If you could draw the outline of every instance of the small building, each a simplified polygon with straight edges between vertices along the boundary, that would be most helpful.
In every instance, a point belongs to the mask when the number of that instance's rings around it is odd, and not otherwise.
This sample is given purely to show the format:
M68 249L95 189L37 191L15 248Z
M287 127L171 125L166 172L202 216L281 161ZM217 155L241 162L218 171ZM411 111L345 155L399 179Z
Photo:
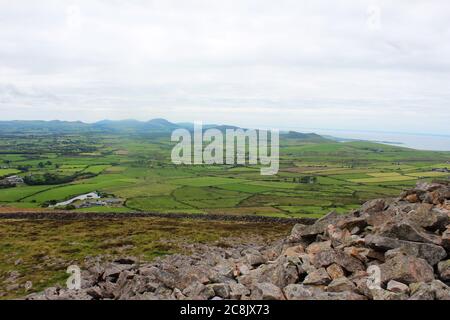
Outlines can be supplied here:
M23 178L15 175L4 178L5 179L0 180L0 184L2 185L6 185L15 186L15 185L24 183L24 182Z

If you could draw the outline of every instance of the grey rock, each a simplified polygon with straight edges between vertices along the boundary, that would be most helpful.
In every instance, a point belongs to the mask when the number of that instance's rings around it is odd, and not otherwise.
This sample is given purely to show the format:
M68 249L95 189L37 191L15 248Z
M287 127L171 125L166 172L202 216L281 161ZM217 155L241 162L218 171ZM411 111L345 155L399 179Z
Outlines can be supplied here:
M445 281L450 281L450 259L448 260L442 261L438 263L438 269L440 278Z
M387 290L392 292L399 293L409 293L409 287L405 284L394 280L390 280L387 285Z
M308 285L324 285L328 284L331 280L331 279L327 272L325 268L321 268L319 269L314 271L308 274L305 278L303 282L303 284Z
M290 284L283 289L284 294L287 300L307 300L307 299L312 297L313 296L313 292L306 286L302 284Z
M433 244L427 243L423 243L401 240L369 234L365 237L365 241L367 246L374 249L387 251L392 249L401 248L404 253L415 257L422 258L426 260L432 265L436 264L443 259L447 255L445 251L442 247Z
M228 299L230 296L230 287L228 284L222 283L213 283L215 284L210 284L206 286L212 288L216 296L220 297L224 299Z
M393 258L388 260L383 264L379 266L381 273L381 279L382 283L387 283L391 280L395 280L407 284L418 282L429 282L434 279L434 275L433 268L423 259L418 258L411 256L404 256L398 255Z
M255 300L285 300L282 290L278 287L271 283L264 282L264 283L256 283L252 291L251 298Z
M332 280L332 281L327 287L327 291L332 292L340 292L351 291L355 291L356 287L354 283L347 278L346 277L343 277Z

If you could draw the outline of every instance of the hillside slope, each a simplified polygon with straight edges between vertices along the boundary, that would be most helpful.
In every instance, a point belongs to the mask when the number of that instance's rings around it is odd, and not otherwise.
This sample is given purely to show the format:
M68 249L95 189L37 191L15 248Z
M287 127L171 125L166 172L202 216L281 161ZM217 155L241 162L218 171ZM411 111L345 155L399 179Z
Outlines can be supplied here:
M450 262L450 182L418 184L416 188L403 193L399 198L373 200L366 203L359 209L346 215L329 214L312 225L295 225L290 236L266 246L239 245L229 248L201 246L193 256L173 255L150 264L140 265L135 258L122 258L101 266L93 260L84 272L81 290L68 290L56 287L47 289L44 293L30 295L28 299L208 299L345 300L434 300L450 300Z

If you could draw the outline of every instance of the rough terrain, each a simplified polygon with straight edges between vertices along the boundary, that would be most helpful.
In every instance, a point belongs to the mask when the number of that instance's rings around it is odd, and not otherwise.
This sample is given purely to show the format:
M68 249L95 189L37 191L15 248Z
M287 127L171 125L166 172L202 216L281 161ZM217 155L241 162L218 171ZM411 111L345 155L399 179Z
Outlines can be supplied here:
M82 272L82 287L79 291L56 287L51 287L40 293L31 295L26 299L230 299L325 300L450 300L450 182L431 183L420 183L413 189L405 192L398 198L373 200L366 203L358 210L342 215L332 212L310 225L296 224L292 230L291 235L267 246L243 245L238 244L228 248L198 245L193 256L173 255L143 264L131 256L106 263L90 258L86 263L87 267Z

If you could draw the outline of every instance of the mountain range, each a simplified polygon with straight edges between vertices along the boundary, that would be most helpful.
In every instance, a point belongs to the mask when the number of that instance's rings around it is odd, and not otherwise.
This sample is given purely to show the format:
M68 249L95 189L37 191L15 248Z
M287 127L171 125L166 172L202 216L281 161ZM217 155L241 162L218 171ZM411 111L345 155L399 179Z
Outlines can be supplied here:
M188 122L178 123L174 123L162 118L157 118L147 121L140 121L132 119L122 120L103 120L93 123L87 123L79 121L68 121L54 120L50 121L36 120L22 120L0 121L0 134L63 134L86 133L105 133L128 134L168 133L174 130L183 128L192 131L195 124ZM312 140L316 142L325 142L330 140L314 133L303 133L292 131L283 131L279 133L286 139L307 140ZM229 125L204 124L203 129L215 128L223 132L227 129L240 129L240 127Z

